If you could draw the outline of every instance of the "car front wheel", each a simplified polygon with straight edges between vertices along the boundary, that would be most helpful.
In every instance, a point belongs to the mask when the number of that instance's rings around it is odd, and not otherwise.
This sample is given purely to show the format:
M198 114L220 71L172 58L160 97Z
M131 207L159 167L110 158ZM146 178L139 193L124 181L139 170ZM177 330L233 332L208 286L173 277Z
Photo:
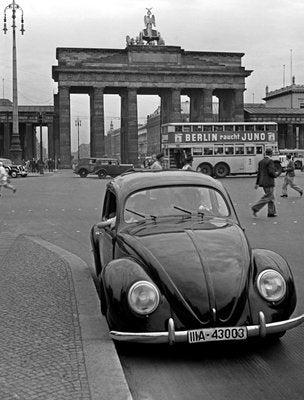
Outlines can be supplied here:
M106 178L106 172L104 170L100 170L99 172L98 170L98 177L99 179L103 179Z
M17 178L17 172L16 171L12 171L10 175L12 178Z
M82 178L86 178L88 174L87 170L83 169L82 168L79 172L80 177Z

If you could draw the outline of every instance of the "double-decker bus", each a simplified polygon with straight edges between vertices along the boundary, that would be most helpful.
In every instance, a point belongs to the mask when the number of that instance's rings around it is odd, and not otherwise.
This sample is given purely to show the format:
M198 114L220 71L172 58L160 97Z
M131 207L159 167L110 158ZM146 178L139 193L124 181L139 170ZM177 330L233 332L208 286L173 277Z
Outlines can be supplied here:
M190 153L193 157L192 167L196 171L220 178L235 174L256 174L258 167L258 162L263 158L266 148L273 148L273 157L278 175L282 172L286 156L280 156L278 150L278 139L277 124L272 122L261 122L257 123L247 122L217 122L215 123L195 122L164 123L161 128L161 135L162 149L165 155L165 168L182 168L185 159Z

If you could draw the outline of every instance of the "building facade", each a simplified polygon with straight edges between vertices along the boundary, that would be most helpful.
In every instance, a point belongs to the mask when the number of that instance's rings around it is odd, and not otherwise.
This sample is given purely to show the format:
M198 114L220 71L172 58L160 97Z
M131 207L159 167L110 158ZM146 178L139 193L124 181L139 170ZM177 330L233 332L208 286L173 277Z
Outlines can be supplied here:
M19 133L21 149L22 150L21 159L25 160L40 157L39 146L37 146L37 140L36 133L37 127L46 127L47 131L48 143L43 146L48 148L48 151L49 158L56 159L59 157L59 153L55 153L55 146L56 136L54 133L54 122L55 118L53 106L18 106L19 128ZM13 124L13 106L11 101L7 99L0 99L0 157L10 158L10 152Z
M259 122L260 121L270 121L278 123L278 145L279 149L304 149L304 85L297 85L294 83L291 85L274 91L270 91L266 87L266 96L264 97L265 103L257 104L245 104L244 109L244 115L245 121Z

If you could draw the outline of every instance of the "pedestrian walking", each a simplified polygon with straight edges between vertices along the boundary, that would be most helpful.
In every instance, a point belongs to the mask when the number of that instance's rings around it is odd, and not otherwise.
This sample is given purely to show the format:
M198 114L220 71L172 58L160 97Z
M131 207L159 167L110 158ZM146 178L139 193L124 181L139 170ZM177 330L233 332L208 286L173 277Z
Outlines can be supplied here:
M296 185L294 181L295 173L295 165L291 154L287 154L287 158L288 164L286 168L286 173L282 187L282 193L280 197L288 197L287 191L288 185L302 196L303 194L303 190L300 186Z
M275 178L278 176L276 172L274 163L271 157L273 153L271 148L266 149L264 158L259 162L258 166L258 170L255 188L262 187L264 191L264 194L258 202L252 206L253 217L257 217L257 212L261 210L264 206L268 205L268 217L277 217L275 202L274 192L275 182Z
M163 167L164 153L158 153L156 156L156 161L152 164L151 169L162 170L163 168Z
M7 172L3 165L3 162L0 161L0 191L2 187L2 186L13 191L14 193L16 192L16 188L12 185L9 182L9 177ZM0 195L1 197L1 193Z
M182 170L189 170L193 171L192 164L193 160L193 156L190 154L186 157L184 167L183 165Z

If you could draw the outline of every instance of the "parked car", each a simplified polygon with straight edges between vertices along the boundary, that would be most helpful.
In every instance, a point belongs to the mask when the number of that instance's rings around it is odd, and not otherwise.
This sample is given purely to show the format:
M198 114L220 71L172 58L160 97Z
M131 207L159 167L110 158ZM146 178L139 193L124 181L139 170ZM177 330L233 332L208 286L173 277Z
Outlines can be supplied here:
M79 174L80 177L85 178L89 174L96 174L100 178L104 178L108 176L114 177L124 172L132 170L134 168L133 164L120 164L118 160L114 158L84 158L79 160L79 162L74 164L74 173Z
M246 340L253 337L282 336L286 331L299 325L304 321L304 315L290 318L296 306L296 295L294 279L288 263L282 256L270 250L251 248L228 194L220 182L206 175L191 171L167 171L143 170L139 172L127 173L108 181L100 220L91 227L90 239L94 257L96 274L100 283L101 310L108 322L111 338L117 341L150 343L201 342L229 340Z
M0 162L1 160L3 163L3 165L6 169L8 173L11 178L17 178L18 176L25 177L27 176L28 172L25 166L13 164L12 160L4 158L0 158Z

